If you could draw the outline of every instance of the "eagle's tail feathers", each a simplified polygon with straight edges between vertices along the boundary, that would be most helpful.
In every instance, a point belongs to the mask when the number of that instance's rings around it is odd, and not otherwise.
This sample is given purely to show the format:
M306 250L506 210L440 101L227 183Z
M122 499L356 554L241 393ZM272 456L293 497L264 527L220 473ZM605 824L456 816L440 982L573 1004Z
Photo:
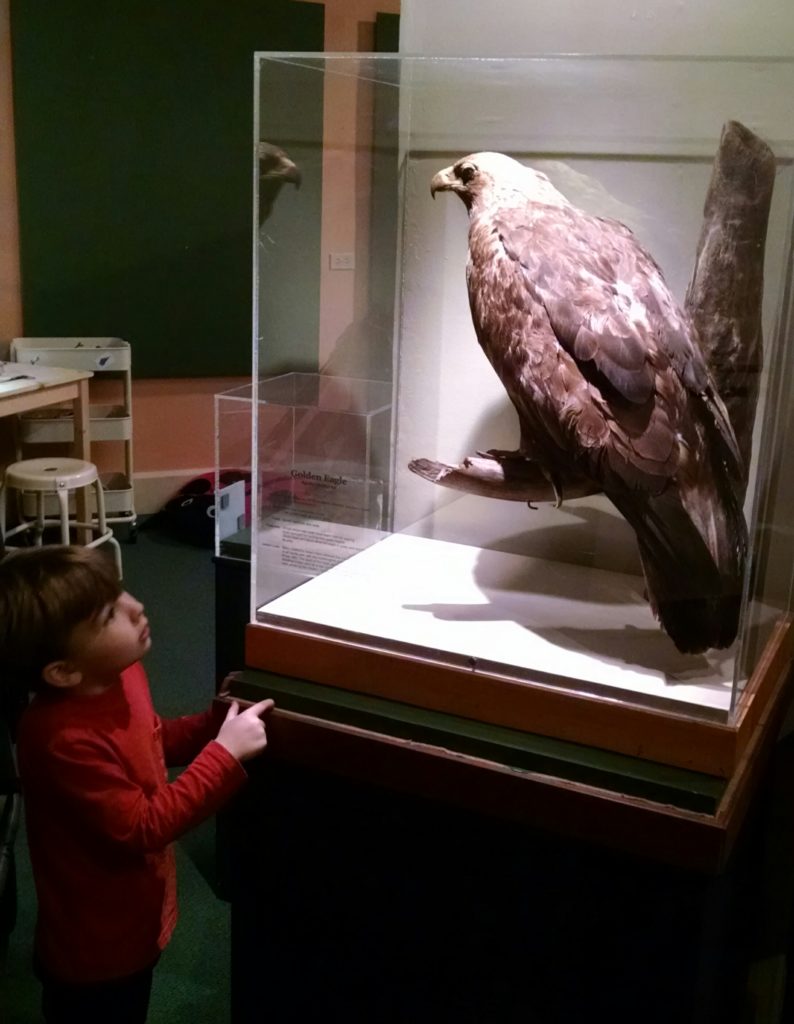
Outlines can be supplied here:
M699 653L711 648L723 649L731 645L738 631L746 550L746 528L741 510L736 503L729 503L722 516L715 518L721 532L712 551L675 492L670 490L659 496L609 495L636 532L652 609L678 649L686 653Z

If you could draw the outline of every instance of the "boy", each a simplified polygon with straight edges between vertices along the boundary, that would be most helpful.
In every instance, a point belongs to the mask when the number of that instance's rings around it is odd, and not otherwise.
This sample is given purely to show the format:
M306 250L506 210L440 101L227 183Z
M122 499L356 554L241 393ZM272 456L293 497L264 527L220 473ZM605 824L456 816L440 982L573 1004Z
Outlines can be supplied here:
M176 923L175 871L171 843L186 830L214 813L247 779L241 762L263 751L267 743L263 717L274 705L267 699L240 713L234 703L219 728L211 713L161 721L152 706L147 680L139 660L152 645L143 605L123 591L112 562L94 548L47 546L18 551L0 562L0 678L2 687L33 690L33 699L18 721L18 751L30 852L39 905L35 944L36 971L42 983L42 1010L48 1024L70 1021L139 1024L146 1020L153 968ZM190 765L172 784L167 782L166 765Z

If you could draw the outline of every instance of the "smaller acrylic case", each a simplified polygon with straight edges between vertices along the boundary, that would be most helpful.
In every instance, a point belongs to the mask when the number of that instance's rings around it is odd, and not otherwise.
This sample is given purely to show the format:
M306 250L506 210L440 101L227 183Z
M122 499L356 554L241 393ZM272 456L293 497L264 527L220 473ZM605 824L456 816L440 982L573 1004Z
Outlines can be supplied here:
M217 554L231 554L250 542L250 456L252 444L258 449L257 503L259 527L256 589L268 599L275 598L372 544L383 536L391 417L391 386L378 382L306 373L290 373L259 381L255 417L252 410L252 386L245 386L216 396L217 471L218 475Z
M246 560L250 559L252 469L252 396L254 388L248 384L214 395L215 456L215 487L216 497L215 520L215 555Z

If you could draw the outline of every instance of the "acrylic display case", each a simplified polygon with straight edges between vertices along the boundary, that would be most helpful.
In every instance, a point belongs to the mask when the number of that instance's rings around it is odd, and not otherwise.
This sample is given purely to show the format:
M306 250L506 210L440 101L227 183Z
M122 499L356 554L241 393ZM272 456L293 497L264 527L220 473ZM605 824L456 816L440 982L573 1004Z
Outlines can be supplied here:
M335 565L370 543L386 521L384 483L388 476L391 415L391 387L386 383L306 373L287 373L259 382L256 388L246 385L215 396L216 488L219 498L216 519L216 555L228 555L241 545L250 545L250 495L252 436L257 435L258 505L257 557L265 590L261 599L278 596ZM252 425L254 393L256 397L256 425Z
M248 560L250 556L251 518L252 436L252 403L253 385L247 384L214 395L215 482L214 549L215 555Z
M724 776L731 775L786 673L791 657L794 458L791 453L792 325L790 306L794 137L794 61L586 58L465 59L261 53L255 58L254 381L256 412L249 418L253 456L252 614L247 636L248 665L483 721ZM742 420L733 422L749 467L744 512L750 534L739 631L731 647L681 654L651 613L633 529L602 494L534 506L438 485L416 466L460 467L479 452L518 448L517 415L476 341L466 288L467 215L456 196L430 194L432 176L468 153L497 150L543 172L570 201L590 214L622 221L653 256L682 305L695 267L706 199L725 124L745 124L773 153L771 208L756 236L758 274L744 301L763 326L763 360L753 368ZM690 314L714 321L720 311L691 308Z

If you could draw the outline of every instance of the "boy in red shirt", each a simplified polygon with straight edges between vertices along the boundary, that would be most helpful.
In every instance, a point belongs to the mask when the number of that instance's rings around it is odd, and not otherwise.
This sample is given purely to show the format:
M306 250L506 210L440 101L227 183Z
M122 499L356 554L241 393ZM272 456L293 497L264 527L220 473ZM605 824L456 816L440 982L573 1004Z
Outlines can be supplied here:
M162 721L153 709L145 672L139 660L152 645L143 605L122 589L114 566L99 550L81 547L51 546L15 552L0 563L0 665L3 686L26 687L35 694L18 725L18 752L38 910L35 944L36 971L42 983L42 1010L47 1024L79 1021L83 1024L143 1024L147 1015L153 968L170 937L177 918L173 840L214 813L247 779L241 762L262 752L267 743L263 717L274 705L269 699L240 712L234 703L219 728L211 712ZM167 782L166 766L190 764L174 782Z

